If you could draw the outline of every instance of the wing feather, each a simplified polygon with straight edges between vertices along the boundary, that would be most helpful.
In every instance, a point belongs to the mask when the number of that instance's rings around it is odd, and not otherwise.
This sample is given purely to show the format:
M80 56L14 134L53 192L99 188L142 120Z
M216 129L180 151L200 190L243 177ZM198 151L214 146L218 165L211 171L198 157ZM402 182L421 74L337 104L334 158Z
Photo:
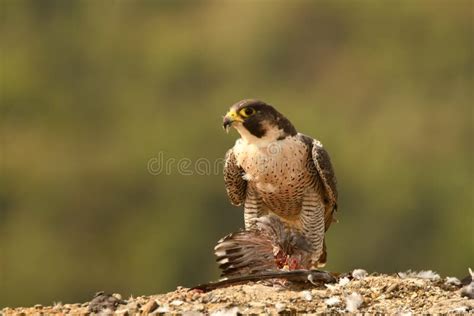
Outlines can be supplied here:
M224 180L227 194L232 204L237 206L241 206L245 201L247 190L247 181L243 179L244 171L240 166L238 166L236 158L232 148L226 152L224 171Z
M327 194L331 201L337 207L337 200L338 196L337 187L337 182L331 161L328 152L324 149L322 145L318 140L314 140L313 143L312 154L313 160L315 163L318 173L322 180Z
M215 252L219 266L222 271L222 277L229 277L233 276L253 274L277 269L274 259L272 241L266 236L257 231L240 231L242 232L233 233L220 240L215 248Z
M323 185L325 196L327 200L325 216L325 229L327 230L333 220L333 214L337 209L337 202L338 196L337 185L337 181L331 161L328 152L324 148L321 142L308 136L302 134L298 134L307 145L311 154L312 160L315 169Z

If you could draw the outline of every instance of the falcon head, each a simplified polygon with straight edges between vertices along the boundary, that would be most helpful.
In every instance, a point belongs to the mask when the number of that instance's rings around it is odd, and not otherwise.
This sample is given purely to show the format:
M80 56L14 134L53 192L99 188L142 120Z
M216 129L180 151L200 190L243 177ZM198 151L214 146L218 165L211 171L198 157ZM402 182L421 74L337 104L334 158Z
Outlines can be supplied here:
M224 129L227 131L232 127L236 128L240 135L249 143L264 139L271 142L283 139L289 136L293 136L297 134L296 130L289 120L285 117L273 107L262 101L250 99L246 99L235 103L224 117L223 124Z

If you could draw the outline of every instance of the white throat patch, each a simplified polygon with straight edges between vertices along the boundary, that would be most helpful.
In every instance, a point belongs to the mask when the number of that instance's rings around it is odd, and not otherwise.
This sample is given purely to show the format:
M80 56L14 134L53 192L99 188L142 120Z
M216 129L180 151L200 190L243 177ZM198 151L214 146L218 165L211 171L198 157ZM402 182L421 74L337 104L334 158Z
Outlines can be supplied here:
M265 147L274 142L278 140L284 133L283 129L279 129L275 126L271 126L269 125L265 126L266 130L266 134L263 137L259 138L249 132L242 124L243 123L239 123L234 125L234 126L239 133L243 141L250 145L254 145L258 147Z

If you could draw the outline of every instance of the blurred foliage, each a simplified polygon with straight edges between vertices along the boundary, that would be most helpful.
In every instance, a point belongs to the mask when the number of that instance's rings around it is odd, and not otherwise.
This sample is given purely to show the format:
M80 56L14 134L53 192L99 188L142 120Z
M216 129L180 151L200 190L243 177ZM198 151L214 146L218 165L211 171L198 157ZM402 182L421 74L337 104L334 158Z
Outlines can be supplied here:
M226 197L221 174L182 176L174 167L171 174L151 175L147 168L149 160L163 153L165 159L220 159L238 136L224 134L221 127L222 116L231 104L243 98L256 97L273 104L293 121L300 131L320 139L330 152L339 179L340 199L339 224L333 226L328 233L329 271L345 271L362 266L370 271L393 272L409 269L432 269L447 275L463 276L474 262L472 137L473 37L473 2L460 0L420 1L200 1L43 1L0 0L1 124L0 227L0 306L42 303L87 301L97 289L129 295L151 294L218 278L212 250L217 239L242 227L242 210L232 207Z

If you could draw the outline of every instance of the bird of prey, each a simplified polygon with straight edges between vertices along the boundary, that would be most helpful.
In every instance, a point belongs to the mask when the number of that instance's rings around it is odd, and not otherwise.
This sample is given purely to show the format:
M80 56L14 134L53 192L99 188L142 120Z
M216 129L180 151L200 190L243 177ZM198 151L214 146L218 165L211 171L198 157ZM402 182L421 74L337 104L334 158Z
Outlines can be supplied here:
M304 268L320 267L325 265L327 256L324 238L325 232L334 220L334 214L337 208L337 196L336 179L328 153L319 141L298 132L289 120L270 105L258 100L248 99L235 103L224 117L223 126L227 132L233 126L241 136L226 154L224 173L225 186L231 203L237 206L244 206L244 217L246 231L256 230L259 217L269 214L275 215L289 227L300 232L309 243L310 262Z

